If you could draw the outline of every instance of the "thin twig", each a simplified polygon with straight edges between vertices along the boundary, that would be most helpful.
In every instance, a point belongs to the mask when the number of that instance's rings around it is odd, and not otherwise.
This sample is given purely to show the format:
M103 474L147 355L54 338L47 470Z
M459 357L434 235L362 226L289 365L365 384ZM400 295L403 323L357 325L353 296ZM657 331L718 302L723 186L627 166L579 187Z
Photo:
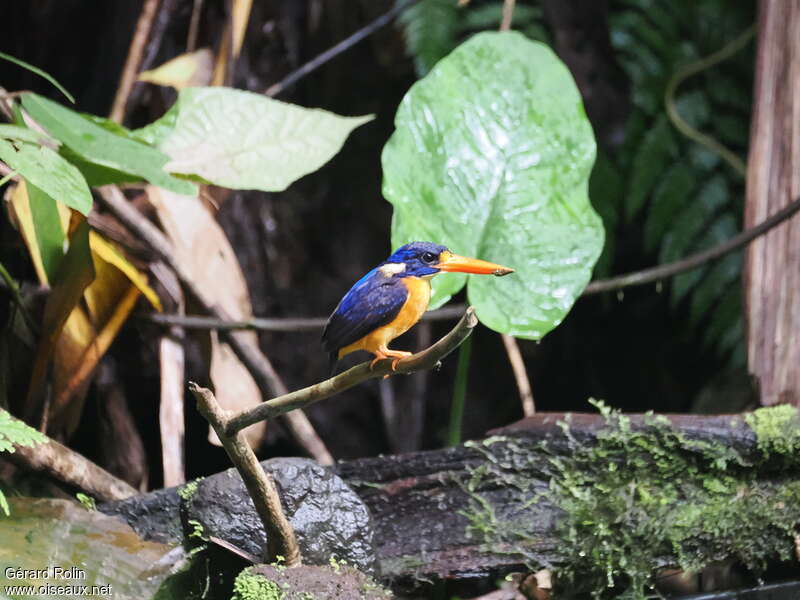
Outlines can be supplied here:
M228 330L235 329L254 330L278 332L321 331L327 322L327 318L253 318L245 320L236 320L226 321L210 317L194 315L181 315L161 313L144 313L136 315L136 318L148 321L163 326L180 326L189 329L207 329ZM462 304L431 311L422 317L422 321L453 320L459 318L463 313L466 307Z
M104 186L97 189L104 204L127 227L151 247L161 260L174 271L185 288L196 300L204 312L221 321L231 321L229 315L220 307L214 305L192 279L191 274L173 257L172 248L164 234L160 231L129 203L117 186ZM222 330L220 335L250 372L264 397L273 397L285 394L288 390L269 360L260 350L233 330ZM299 443L321 464L333 464L333 458L303 412L297 411L287 417L289 428Z
M394 4L395 6L346 38L290 73L280 81L269 87L263 94L273 97L283 92L289 87L324 64L355 45L370 35L388 24L401 13L420 0L408 0Z
M501 334L502 338L516 382L520 396L523 413L525 417L535 414L535 405L531 387L524 362L516 338L507 334Z
M746 176L746 165L741 158L714 138L701 132L687 123L678 112L675 97L677 89L684 80L713 66L725 60L743 48L755 34L756 28L754 23L742 33L719 50L708 56L680 68L671 76L665 91L664 101L668 117L674 126L688 138L717 154L742 176Z
M267 533L267 555L264 562L274 562L279 555L284 557L287 566L291 567L301 565L301 555L295 534L283 510L280 498L271 475L265 472L240 430L228 434L229 422L227 412L220 407L211 391L190 381L189 389L197 401L198 409L214 429L228 455L240 474Z
M156 14L160 0L145 0L133 35L128 54L121 76L110 114L110 119L118 123L122 123L125 116L127 101L137 77L143 54Z
M677 261L607 279L597 280L589 283L581 295L590 295L649 283L674 276L701 266L740 248L767 232L789 218L800 209L800 197L794 202L752 228L747 229L726 241L710 249L699 252ZM218 329L222 331L233 329L252 329L268 331L313 331L323 329L327 318L304 318L270 319L255 318L243 321L226 320L212 317L188 316L169 314L141 314L136 317L164 326L181 326L187 328ZM426 313L422 319L426 321L449 320L457 318L467 308L462 303Z
M508 31L511 27L515 5L515 0L504 0L502 15L502 19L499 31Z
M473 308L468 308L462 318L450 332L430 347L409 357L400 360L395 371L391 370L391 360L381 360L371 369L370 362L365 362L324 381L278 397L241 412L230 418L226 434L231 435L252 424L275 417L330 397L367 380L394 373L399 374L406 374L437 367L440 360L457 348L470 334L478 322Z
M604 280L600 280L590 283L585 289L582 295L588 295L603 292L616 290L632 286L649 283L674 276L680 273L694 269L743 247L753 240L794 215L800 208L800 197L790 204L757 225L743 231L726 241L709 249L695 253L684 259L671 263Z
M200 18L204 0L194 0L187 39L187 52L192 52L196 50L199 30Z
M116 477L80 454L49 438L47 442L31 447L15 445L15 452L3 456L26 469L44 473L63 483L89 493L93 497L104 501L121 500L135 495L139 492L126 482ZM18 421L14 416L6 415L13 421Z

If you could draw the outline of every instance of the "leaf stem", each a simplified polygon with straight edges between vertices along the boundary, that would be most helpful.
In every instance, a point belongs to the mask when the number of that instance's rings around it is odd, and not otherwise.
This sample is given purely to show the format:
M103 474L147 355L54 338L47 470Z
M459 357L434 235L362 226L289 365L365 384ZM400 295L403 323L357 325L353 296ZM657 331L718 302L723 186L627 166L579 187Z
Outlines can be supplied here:
M459 354L449 421L447 437L447 442L448 446L453 446L457 445L461 442L463 417L465 408L467 384L468 380L472 341L471 337L466 339L459 349Z
M513 19L513 16L515 5L516 0L504 0L503 8L502 13L502 18L499 30L502 31L506 31L510 30Z
M708 69L725 60L743 48L755 34L756 28L753 24L718 51L708 56L680 68L672 75L666 88L664 99L667 115L674 127L688 138L717 154L722 158L739 174L743 177L746 175L746 165L742 159L712 136L703 133L688 124L678 112L675 100L675 95L680 84L691 76Z

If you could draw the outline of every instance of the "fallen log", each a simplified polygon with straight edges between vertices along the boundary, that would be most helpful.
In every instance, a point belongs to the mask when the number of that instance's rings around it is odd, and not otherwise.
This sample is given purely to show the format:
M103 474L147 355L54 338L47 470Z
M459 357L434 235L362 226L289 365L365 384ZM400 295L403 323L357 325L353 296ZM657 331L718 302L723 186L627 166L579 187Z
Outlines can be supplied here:
M443 450L357 460L337 465L337 471L367 504L375 524L375 542L383 578L392 582L395 589L414 587L420 581L497 577L512 571L552 569L562 584L574 589L601 590L611 584L640 588L650 583L657 570L670 567L697 569L720 560L734 561L756 574L775 562L794 560L794 529L800 521L800 422L795 407L784 406L756 411L748 416L622 415L601 408L602 414L539 414L490 433L486 439Z
M793 406L768 407L747 415L698 416L690 415L622 415L600 406L600 414L538 414L512 425L488 432L488 437L447 449L362 459L336 464L335 471L356 492L371 513L379 577L401 593L424 586L426 582L483 579L491 581L512 571L552 570L556 585L576 590L601 591L611 584L640 590L653 583L654 574L667 569L695 570L723 561L742 566L752 579L772 565L783 562L798 568L795 552L796 527L800 522L800 416ZM186 516L209 525L209 533L255 555L265 542L259 527L229 527L228 506L248 504L252 523L258 522L241 484L229 488L224 502L206 506L196 497L188 503L173 488L98 507L104 512L121 516L145 538L179 541ZM276 479L284 478L277 461L271 461ZM335 517L347 523L347 513ZM242 494L240 502L230 494Z

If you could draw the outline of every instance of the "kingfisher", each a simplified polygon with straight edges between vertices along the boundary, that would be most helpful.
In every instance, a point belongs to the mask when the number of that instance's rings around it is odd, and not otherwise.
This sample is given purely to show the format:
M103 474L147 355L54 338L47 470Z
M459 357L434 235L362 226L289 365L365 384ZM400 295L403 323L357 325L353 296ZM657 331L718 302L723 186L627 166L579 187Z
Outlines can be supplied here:
M388 258L356 282L339 303L329 318L322 336L323 348L330 354L331 366L346 355L359 350L364 350L374 355L370 368L379 360L391 358L393 372L402 358L412 355L411 351L389 350L388 344L418 322L428 307L431 293L430 279L441 272L455 272L501 276L512 273L513 269L482 260L460 256L451 252L447 247L430 242L412 242L399 248Z

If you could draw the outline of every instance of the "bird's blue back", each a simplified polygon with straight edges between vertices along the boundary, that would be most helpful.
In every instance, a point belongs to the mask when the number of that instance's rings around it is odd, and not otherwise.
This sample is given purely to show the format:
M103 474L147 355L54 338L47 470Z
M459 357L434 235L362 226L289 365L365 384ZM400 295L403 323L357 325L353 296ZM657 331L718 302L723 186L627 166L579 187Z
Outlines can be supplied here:
M327 352L335 354L338 350L355 342L378 328L391 322L397 315L408 297L408 290L400 278L385 274L376 267L354 284L333 312L323 333L323 347Z

